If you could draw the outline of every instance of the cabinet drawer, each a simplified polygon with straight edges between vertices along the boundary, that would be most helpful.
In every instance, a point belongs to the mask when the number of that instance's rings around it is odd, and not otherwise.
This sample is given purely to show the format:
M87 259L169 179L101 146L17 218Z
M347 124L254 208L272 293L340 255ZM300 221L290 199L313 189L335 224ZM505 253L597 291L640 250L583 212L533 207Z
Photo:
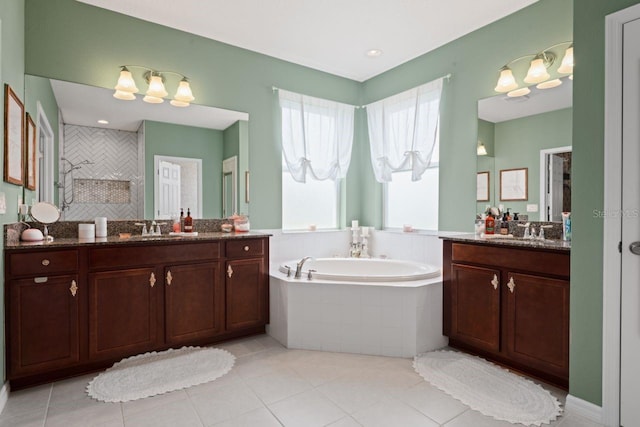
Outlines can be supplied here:
M220 258L220 242L214 242L200 243L192 242L184 244L175 243L162 245L150 245L131 247L123 247L101 248L91 249L89 253L89 261L90 269L110 269L119 267L153 265L171 263L205 261Z
M47 275L55 273L72 272L77 271L78 267L78 250L70 250L48 251L24 253L13 253L9 255L9 275L16 276L28 275L33 276Z
M568 253L537 251L529 248L497 247L486 245L478 245L457 243L453 243L452 248L452 261L457 262L487 265L515 270L531 272L547 275L553 275L569 277L570 269L570 257Z
M251 257L262 255L264 254L264 239L242 239L240 240L230 241L226 242L226 253L228 258Z

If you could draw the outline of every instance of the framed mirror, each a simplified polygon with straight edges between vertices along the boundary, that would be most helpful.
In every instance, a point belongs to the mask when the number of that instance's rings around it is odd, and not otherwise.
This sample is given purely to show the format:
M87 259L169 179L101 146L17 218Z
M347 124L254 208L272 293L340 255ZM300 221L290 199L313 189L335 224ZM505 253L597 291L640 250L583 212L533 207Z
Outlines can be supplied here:
M531 93L525 96L510 98L505 94L478 100L477 172L487 172L491 188L488 192L488 200L477 200L477 213L485 212L489 205L528 216L531 220L561 221L561 211L571 211L571 149L572 127L572 80L563 77L561 86L544 90L531 87ZM517 172L520 184L517 191L514 186L503 187L501 178L506 178L505 184L512 181L514 172L506 172L508 176L502 176L501 171L526 170L526 185L522 172ZM510 193L508 197L501 196L503 189Z
M25 195L26 199L40 197L48 187L53 189L52 201L59 205L64 220L85 220L104 215L110 219L165 218L167 213L159 211L160 195L155 156L192 159L202 164L194 173L201 174L201 185L194 186L197 193L177 202L185 211L190 207L195 218L217 218L222 216L223 204L222 168L224 159L241 152L239 163L248 169L248 113L194 104L184 108L177 108L166 102L159 104L147 104L139 97L132 101L124 101L113 98L113 90L34 76L25 76L25 94L28 111L39 111L50 125L53 137L50 142L44 141L41 146L52 145L48 154L42 153L39 164L42 182L38 181L35 194ZM242 188L244 183L239 175L235 188ZM181 195L192 194L185 188ZM49 161L53 166L46 170ZM185 166L184 172L192 170Z

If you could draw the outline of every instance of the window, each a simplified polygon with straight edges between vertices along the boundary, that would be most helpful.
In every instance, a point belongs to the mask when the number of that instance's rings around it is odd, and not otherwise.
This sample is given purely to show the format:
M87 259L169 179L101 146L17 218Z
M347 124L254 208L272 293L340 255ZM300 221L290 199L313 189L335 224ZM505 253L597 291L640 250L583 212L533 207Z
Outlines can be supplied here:
M354 106L279 90L279 97L282 119L282 228L286 230L306 230L312 225L319 229L334 229L339 227L339 190L341 179L345 177L350 163L353 137L353 126Z
M431 230L438 230L439 148L439 110L442 87L442 78L368 105L367 112L372 167L377 181L384 183L384 228L400 228L407 224L416 229Z
M384 228L400 228L407 223L416 229L425 230L438 230L439 166L433 162L424 173L420 181L411 181L412 172L409 170L392 173L392 181L385 184L384 199Z
M282 178L282 228L286 230L307 230L313 224L319 229L334 229L339 227L338 221L340 186L339 181L327 180L321 181L308 176L305 183L295 182L283 159Z

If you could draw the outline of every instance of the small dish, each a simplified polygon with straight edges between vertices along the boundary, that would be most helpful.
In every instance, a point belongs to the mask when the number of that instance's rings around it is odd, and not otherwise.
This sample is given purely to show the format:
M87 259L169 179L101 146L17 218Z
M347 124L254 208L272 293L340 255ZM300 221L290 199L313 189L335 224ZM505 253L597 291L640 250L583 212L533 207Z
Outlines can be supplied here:
M121 239L129 239L131 237L131 233L127 233L122 232L118 234Z

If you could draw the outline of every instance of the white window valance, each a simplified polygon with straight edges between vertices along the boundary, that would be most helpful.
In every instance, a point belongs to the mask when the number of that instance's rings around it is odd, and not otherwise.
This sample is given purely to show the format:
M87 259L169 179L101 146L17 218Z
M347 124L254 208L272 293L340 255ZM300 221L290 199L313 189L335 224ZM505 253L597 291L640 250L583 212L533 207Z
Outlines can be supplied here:
M434 152L437 148L439 117L439 110L443 78L431 82L376 102L366 106L367 112L369 136L371 150L371 160L376 180L380 182L390 182L392 172L412 170L412 181L418 181L431 163Z
M279 101L281 109L282 125L282 145L284 161L292 176L297 182L306 182L307 171L317 180L345 178L350 164L354 129L354 106L286 91L279 89Z

